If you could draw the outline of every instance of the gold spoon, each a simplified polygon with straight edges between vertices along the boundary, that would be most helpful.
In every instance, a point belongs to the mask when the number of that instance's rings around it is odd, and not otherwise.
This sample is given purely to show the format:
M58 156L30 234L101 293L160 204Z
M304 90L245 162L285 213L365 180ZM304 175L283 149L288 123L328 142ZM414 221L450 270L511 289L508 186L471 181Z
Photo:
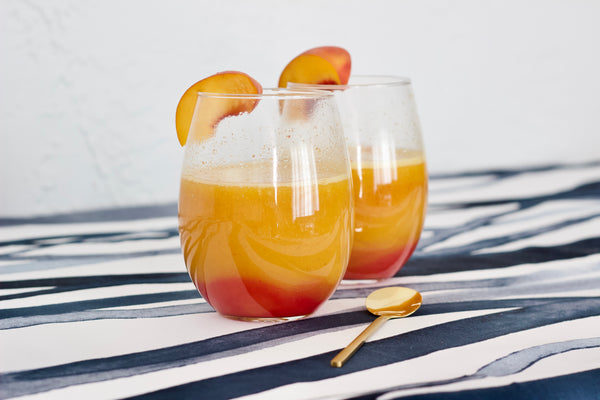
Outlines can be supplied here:
M376 290L369 295L366 300L366 308L373 314L379 316L364 330L345 348L336 355L331 361L331 367L341 367L365 342L383 323L390 319L406 317L412 314L421 306L422 300L421 294L415 290L403 287L389 287Z

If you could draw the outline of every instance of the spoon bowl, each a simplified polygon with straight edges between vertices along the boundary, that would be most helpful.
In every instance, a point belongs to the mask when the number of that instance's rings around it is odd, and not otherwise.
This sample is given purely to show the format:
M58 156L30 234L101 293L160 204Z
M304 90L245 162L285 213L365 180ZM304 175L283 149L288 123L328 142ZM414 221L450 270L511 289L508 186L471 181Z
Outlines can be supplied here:
M408 316L418 310L422 302L422 297L420 293L412 289L404 287L388 287L376 290L367 297L366 304L368 311L377 316L385 315L391 318L399 318Z
M367 297L366 304L366 308L373 314L379 316L364 330L345 348L331 360L331 367L341 367L365 342L383 323L390 319L406 317L418 310L422 303L422 297L420 293L412 289L403 287L389 287L376 290Z

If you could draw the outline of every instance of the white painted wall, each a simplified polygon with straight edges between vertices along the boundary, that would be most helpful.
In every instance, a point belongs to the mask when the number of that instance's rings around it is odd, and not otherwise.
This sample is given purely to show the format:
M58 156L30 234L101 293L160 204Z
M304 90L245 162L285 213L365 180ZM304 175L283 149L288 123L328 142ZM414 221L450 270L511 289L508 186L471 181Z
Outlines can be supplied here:
M78 0L1 0L0 5L0 216L26 216L116 206L170 202L177 199L179 169L183 155L174 130L174 110L181 94L191 83L221 70L235 69L247 72L267 87L275 85L281 70L292 57L310 47L333 44L347 48L353 56L353 72L406 75L413 79L424 132L431 172L438 172L600 159L600 1L590 0L450 0L446 1L276 0L163 1L153 0L106 1Z

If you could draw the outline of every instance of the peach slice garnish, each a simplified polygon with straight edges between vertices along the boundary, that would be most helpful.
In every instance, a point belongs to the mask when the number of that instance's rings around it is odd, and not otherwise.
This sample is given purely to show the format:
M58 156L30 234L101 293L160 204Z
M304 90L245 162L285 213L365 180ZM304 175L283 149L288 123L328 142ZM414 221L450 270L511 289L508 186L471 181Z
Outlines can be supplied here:
M304 52L292 60L284 69L279 80L279 87L286 87L288 82L315 84L347 84L350 75L351 65L351 59L349 53L343 48L332 46L324 46L311 49Z
M341 47L331 46L324 46L320 47L316 47L306 51L301 54L310 54L319 56L330 62L337 72L340 80L340 84L345 85L347 84L350 76L351 68L351 58L349 52Z
M262 94L262 87L255 79L244 73L236 71L224 71L208 77L197 82L187 89L179 101L176 111L176 129L179 141L182 146L186 144L192 123L194 123L194 131L197 131L202 139L213 136L215 127L224 117L238 115L244 112L251 112L256 106L258 99L213 99L209 98L205 100L211 100L204 105L202 114L192 121L199 92L229 94Z
M285 88L288 82L300 83L323 84L340 84L339 75L331 63L319 56L315 55L304 54L296 57L285 67L280 77L278 86Z

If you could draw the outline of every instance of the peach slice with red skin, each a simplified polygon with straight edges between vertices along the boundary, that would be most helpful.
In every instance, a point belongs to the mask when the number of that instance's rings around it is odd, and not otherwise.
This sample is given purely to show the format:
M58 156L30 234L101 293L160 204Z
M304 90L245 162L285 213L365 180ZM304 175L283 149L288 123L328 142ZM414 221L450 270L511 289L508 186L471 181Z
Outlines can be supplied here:
M318 84L340 84L339 76L332 64L320 56L308 54L302 54L293 59L283 70L279 80L278 86L285 88L288 82Z
M351 59L349 53L344 49L340 47L330 46L323 46L310 49L295 57L283 70L279 80L279 87L286 87L288 82L314 84L347 84L350 75L351 65Z
M256 106L258 99L232 98L227 99L205 98L202 107L202 113L193 118L199 92L227 94L262 94L262 87L255 79L244 73L236 71L224 71L208 77L197 82L187 89L179 101L176 111L176 129L179 141L182 146L186 144L189 132L194 131L201 139L205 139L213 135L215 126L225 117L237 115L246 112L251 112Z
M345 85L347 84L350 76L351 68L351 58L349 52L343 48L334 46L323 46L310 49L301 54L308 54L320 56L329 62L336 70L339 76L340 84Z

